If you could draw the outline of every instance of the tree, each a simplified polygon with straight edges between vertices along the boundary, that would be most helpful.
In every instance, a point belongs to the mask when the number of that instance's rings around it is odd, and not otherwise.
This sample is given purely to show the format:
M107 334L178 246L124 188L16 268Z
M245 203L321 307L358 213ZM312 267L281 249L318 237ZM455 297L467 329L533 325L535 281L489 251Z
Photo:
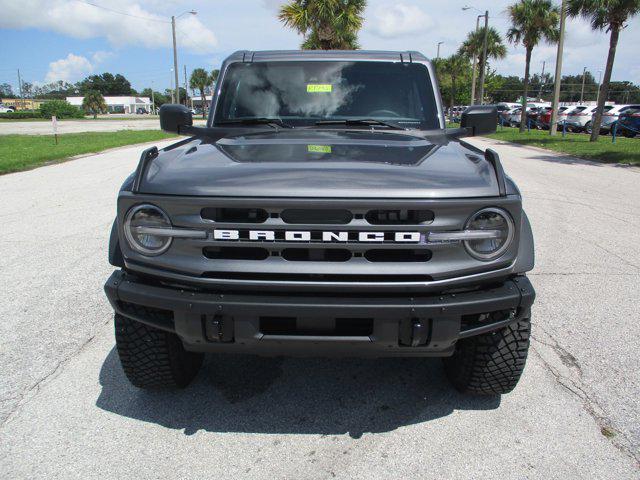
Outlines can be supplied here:
M97 91L104 95L126 95L135 94L135 92L132 88L130 83L123 75L119 74L114 75L108 72L106 72L100 75L92 75L85 78L76 85L82 94L85 94L90 91Z
M609 50L603 80L600 89L598 104L592 126L592 131L590 141L594 142L598 139L604 106L608 96L612 72L620 31L625 27L628 20L640 12L640 0L567 0L567 14L572 17L582 17L590 21L592 29L610 31Z
M205 119L205 112L207 109L207 104L205 95L205 91L208 85L212 84L212 76L208 74L206 70L202 68L195 68L190 77L189 82L190 88L199 90L202 102L202 115Z
M542 40L552 43L557 42L559 38L559 32L560 12L558 7L553 5L551 0L521 0L507 8L512 25L506 34L509 41L515 44L521 43L525 48L525 70L523 92L523 105L526 105L526 100L528 96L531 57L533 49ZM520 132L525 131L527 115L526 108L522 108L520 127Z
M220 69L213 69L210 75L210 79L213 86L215 84L219 76L220 71L218 70Z
M501 59L505 57L507 52L506 47L501 36L495 28L489 27L487 34L487 58L483 58L483 48L485 32L485 27L469 32L466 39L459 48L458 53L472 59L474 55L479 59L478 71L482 71L486 67L488 59Z
M107 106L104 99L103 95L98 91L92 90L87 92L86 91L82 104L82 106L85 112L93 114L93 119L97 118L97 113L105 113L107 110Z
M451 83L450 106L452 109L457 95L457 81L469 71L469 63L468 58L460 54L454 54L444 59L442 63L443 74L447 75L450 79Z
M4 83L0 84L0 98L14 98L14 95L13 90L11 85L7 83Z
M304 36L304 40L301 46L302 49L318 50L345 49L358 49L357 35L363 24L363 15L367 0L291 0L290 2L281 6L278 17L286 26L293 29Z

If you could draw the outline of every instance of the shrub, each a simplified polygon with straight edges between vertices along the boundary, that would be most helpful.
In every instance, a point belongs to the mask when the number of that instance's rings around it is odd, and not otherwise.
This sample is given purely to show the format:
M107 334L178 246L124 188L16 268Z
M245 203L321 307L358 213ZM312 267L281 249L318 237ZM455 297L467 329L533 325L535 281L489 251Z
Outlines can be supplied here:
M15 111L11 113L0 113L0 119L24 119L37 118L41 118L41 115L39 111Z
M55 115L57 119L72 118L83 118L84 114L82 110L74 106L63 100L53 100L43 103L40 107L40 116L49 119Z

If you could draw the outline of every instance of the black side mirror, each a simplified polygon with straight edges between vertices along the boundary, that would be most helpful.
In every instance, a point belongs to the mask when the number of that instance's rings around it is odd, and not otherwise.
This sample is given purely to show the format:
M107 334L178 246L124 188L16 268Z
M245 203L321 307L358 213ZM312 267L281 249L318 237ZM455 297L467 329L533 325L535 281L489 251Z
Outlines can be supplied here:
M462 113L461 120L461 128L466 128L471 136L476 136L494 133L496 132L498 119L496 106L475 105L474 106L470 106Z
M185 127L191 127L193 124L192 114L189 108L183 105L177 104L166 104L161 106L159 113L160 119L160 125L162 130L173 133L182 133Z

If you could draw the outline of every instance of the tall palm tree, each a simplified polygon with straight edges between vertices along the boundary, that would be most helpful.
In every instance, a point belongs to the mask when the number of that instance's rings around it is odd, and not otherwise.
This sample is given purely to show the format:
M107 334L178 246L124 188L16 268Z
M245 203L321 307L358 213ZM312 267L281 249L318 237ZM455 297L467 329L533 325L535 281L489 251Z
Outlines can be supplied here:
M611 77L620 31L626 26L626 22L632 17L640 13L640 0L567 0L567 12L569 16L576 17L580 16L590 21L593 30L604 30L610 32L609 49L603 80L601 84L596 112L592 125L592 131L590 141L594 142L598 139L604 106L608 96Z
M207 104L205 96L205 91L207 87L211 84L211 77L204 68L195 68L192 73L189 80L189 84L191 89L199 89L203 107L202 110L202 117L205 118L205 113L207 109Z
M469 32L466 39L459 48L458 53L468 58L473 58L475 55L479 60L479 71L483 71L486 67L488 59L501 59L506 57L507 51L506 47L501 36L495 28L489 27L487 34L487 51L486 60L483 56L483 47L485 32L485 27ZM481 104L483 99L479 99ZM482 76L478 75L479 79Z
M357 41L357 34L363 23L363 14L366 4L366 0L292 0L288 3L281 6L278 17L286 25L304 36L304 40L301 46L302 49L316 49L320 50L341 49L355 49L359 47Z
M468 58L460 54L454 54L444 59L442 66L443 74L449 75L451 82L451 90L450 107L453 108L457 94L457 81L469 70L469 62Z
M549 0L521 0L507 8L512 24L506 35L509 41L515 44L521 43L525 48L526 53L525 60L525 71L523 91L523 105L520 123L520 132L524 132L527 117L526 104L528 96L530 73L530 65L533 48L543 40L552 43L558 42L559 35L560 9Z

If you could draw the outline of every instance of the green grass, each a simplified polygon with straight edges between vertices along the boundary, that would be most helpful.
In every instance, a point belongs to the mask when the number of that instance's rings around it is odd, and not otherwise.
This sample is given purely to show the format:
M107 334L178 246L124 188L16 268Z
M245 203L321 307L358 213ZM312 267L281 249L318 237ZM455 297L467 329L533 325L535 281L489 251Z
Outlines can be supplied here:
M571 155L580 158L608 163L620 163L640 165L640 139L627 138L620 136L615 139L617 143L613 144L611 135L601 135L596 143L589 142L589 135L583 134L568 134L564 138L559 131L556 137L551 137L548 131L532 130L528 132L519 133L518 129L506 127L501 130L499 126L497 133L487 137L523 145L543 148Z
M115 132L91 132L58 135L58 144L56 146L53 135L0 135L0 174L4 174L33 168L50 163L59 162L76 155L98 152L111 148L177 137L158 130L145 130L139 131L124 130Z

